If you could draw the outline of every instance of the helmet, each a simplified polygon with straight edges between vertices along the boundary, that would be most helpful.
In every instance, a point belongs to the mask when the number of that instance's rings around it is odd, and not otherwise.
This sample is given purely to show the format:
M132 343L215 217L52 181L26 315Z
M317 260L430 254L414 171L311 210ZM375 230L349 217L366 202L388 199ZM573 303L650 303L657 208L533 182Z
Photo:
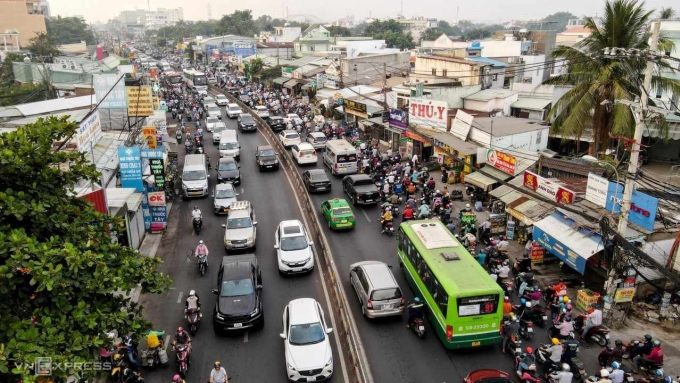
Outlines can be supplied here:
M655 370L654 374L659 377L661 377L665 374L664 373L662 369L659 369Z
M494 246L498 245L497 244L497 241L493 240L492 242L491 240L491 244Z
M564 296L559 296L558 301L560 302L564 302Z
M552 338L551 341L553 345L558 345L560 343L559 339L555 338Z
M656 347L660 346L661 342L658 340L654 340L653 343L654 346Z
M564 303L569 303L570 301L569 297L568 296L564 296Z
M441 194L441 191L440 190L436 190L436 194Z
M612 361L611 367L615 369L616 369L620 368L620 364L618 362L614 361L613 363Z
M609 376L609 371L606 369L601 369L599 373L601 378L608 378Z
M527 304L526 303L526 299L522 298L520 301L521 305Z
M470 204L466 204L466 208L470 208Z
M646 334L645 336L644 334L644 337L646 341L650 341L652 340L652 336L650 334Z
M175 383L179 383L181 382L181 378L180 375L177 374L173 376L173 382Z
M180 333L184 331L183 328L184 327L178 327L177 332Z
M221 364L220 361L216 361L215 360L214 365L217 369L218 366L219 368Z
M623 343L620 339L616 339L618 340L615 340L615 346L617 346L618 347L623 345Z
M572 307L571 303L568 303L566 306L566 310L570 311L571 309L572 311L573 305Z
M203 244L204 242L205 241L201 240L200 239L199 244Z
M567 316L566 319L567 322L571 322L572 320L571 316Z
M673 381L671 377L670 376L666 376L664 379L664 382L667 383L672 383Z
M527 307L525 308L531 308L532 304L531 306L531 302L526 302L525 306Z
M191 290L189 293L189 296L195 296L196 292L195 294L195 290Z
M607 350L611 352L612 351L614 350L614 347L610 345L606 347Z
M570 367L569 364L565 363L563 363L561 367L563 371L568 372L570 371Z
M588 313L590 313L594 312L594 309L593 308L589 308L588 311Z
M529 354L533 354L534 351L532 347L526 347L526 353Z
M504 301L508 302L509 301L509 297L505 296L504 299Z
M419 297L415 297L414 300L417 304L418 303L420 302L420 298Z

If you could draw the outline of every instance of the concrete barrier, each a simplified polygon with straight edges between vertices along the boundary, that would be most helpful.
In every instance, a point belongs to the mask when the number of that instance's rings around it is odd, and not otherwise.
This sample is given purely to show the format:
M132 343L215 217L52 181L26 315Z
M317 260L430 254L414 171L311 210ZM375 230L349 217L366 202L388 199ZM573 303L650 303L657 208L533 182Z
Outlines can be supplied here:
M271 140L279 155L281 165L287 169L292 178L292 182L296 193L303 203L303 213L312 224L310 230L322 255L319 267L323 270L322 275L329 275L331 284L330 295L336 310L337 317L342 327L337 333L340 338L348 368L348 377L349 382L368 383L373 383L373 379L357 327L350 310L346 294L342 285L336 264L322 226L318 219L318 213L311 198L304 185L295 163L267 122L258 116L245 104L230 94L217 87L211 87L212 90L225 94L230 101L239 105L243 111L251 114L258 124L258 129Z

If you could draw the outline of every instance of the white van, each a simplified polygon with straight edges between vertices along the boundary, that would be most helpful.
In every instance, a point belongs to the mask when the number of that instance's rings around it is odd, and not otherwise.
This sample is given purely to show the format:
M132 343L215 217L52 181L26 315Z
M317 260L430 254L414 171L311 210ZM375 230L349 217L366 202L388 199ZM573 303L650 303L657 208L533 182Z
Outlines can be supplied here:
M209 176L206 165L206 158L204 154L191 154L185 156L184 165L182 175L182 194L184 198L199 197L203 197L208 196L208 180Z
M238 161L240 161L240 145L238 141L237 132L233 130L225 130L221 132L219 147L220 158L225 157L234 157Z
M348 141L341 139L327 141L325 147L323 155L323 161L325 165L329 167L333 175L348 174L352 174L357 172L357 155L355 147L351 145Z

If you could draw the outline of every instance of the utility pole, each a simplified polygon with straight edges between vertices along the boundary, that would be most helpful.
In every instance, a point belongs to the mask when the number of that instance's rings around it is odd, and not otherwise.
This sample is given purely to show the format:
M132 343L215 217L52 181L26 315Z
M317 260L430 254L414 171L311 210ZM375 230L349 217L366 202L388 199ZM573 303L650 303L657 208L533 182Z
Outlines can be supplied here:
M382 89L383 97L384 109L388 109L387 101L386 99L387 79L387 74L386 63L383 63L383 84Z
M632 144L629 165L621 205L621 210L617 230L620 235L625 237L625 233L628 227L628 220L632 195L635 188L638 169L638 164L640 148L640 143L642 139L642 135L646 125L645 119L648 105L648 93L651 86L651 82L655 63L653 59L649 59L646 66L645 75L642 88L640 94L640 104L636 118L636 125ZM608 279L605 285L606 294L611 301L605 303L604 309L605 317L611 322L613 318L612 306L616 288L615 279L617 275L616 263L622 259L620 251L617 259L617 252L615 252L612 262L609 266ZM658 43L660 27L660 23L656 21L652 23L652 35L650 47L650 52L656 52Z

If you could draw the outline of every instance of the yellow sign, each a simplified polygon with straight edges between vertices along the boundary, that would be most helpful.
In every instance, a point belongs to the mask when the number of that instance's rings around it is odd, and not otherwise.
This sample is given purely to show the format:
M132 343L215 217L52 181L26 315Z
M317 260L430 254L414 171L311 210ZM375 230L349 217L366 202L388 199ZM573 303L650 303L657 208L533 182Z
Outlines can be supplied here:
M615 294L614 301L617 303L631 302L632 301L635 294L636 288L634 287L630 287L628 288L623 288L617 289Z
M156 127L154 126L144 126L146 127L142 127L142 135L144 138L151 137L156 137L156 132L157 134Z
M130 54L129 52L129 57L130 59L134 59L135 58L135 54L131 52Z
M157 147L157 139L155 135L154 136L150 136L146 137L148 148L152 149L156 149Z
M142 116L147 117L153 115L153 110L152 91L151 86L126 86L126 92L128 104L128 116Z

